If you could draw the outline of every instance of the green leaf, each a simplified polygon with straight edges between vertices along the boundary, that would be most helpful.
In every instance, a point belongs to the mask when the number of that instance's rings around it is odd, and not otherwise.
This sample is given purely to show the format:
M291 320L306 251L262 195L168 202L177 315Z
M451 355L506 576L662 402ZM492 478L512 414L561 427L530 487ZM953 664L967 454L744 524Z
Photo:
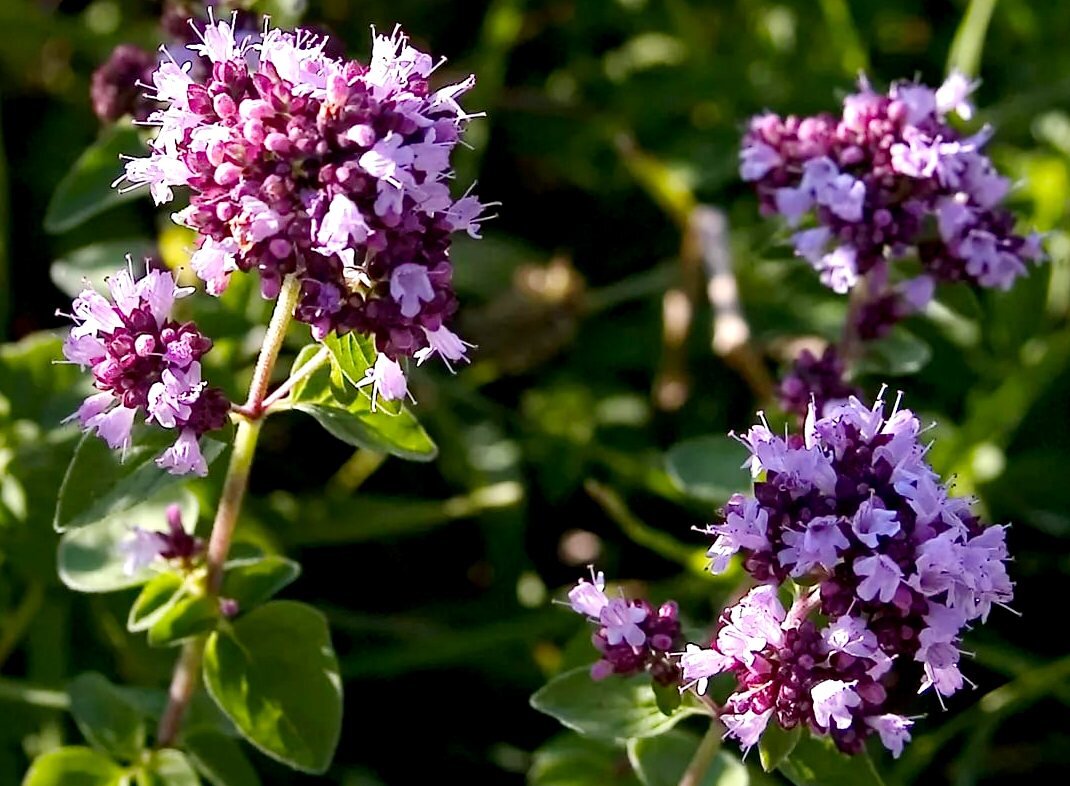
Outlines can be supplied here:
M147 638L149 645L155 647L172 646L201 633L214 629L220 620L219 601L213 597L201 594L183 594L175 602L164 609L148 630Z
M678 786L700 743L699 735L680 729L673 729L665 734L655 737L630 740L627 747L629 759L637 776L644 786ZM752 781L746 766L731 754L725 751L719 751L705 775L695 786L747 786Z
M985 37L997 0L971 0L952 41L947 64L947 71L959 70L969 78L977 75L981 61Z
M596 682L590 678L589 667L580 667L557 676L532 696L530 703L533 708L554 717L565 726L588 736L606 740L617 740L654 736L664 733L685 717L702 711L690 702L685 703L670 717L666 717L659 708L649 676L643 675L627 678L614 678Z
M354 388L365 379L367 370L373 366L377 355L372 339L366 336L349 333L339 337L336 333L330 333L323 339L322 344L330 353L332 362ZM400 408L397 402L389 402L390 407Z
M197 769L212 786L260 786L260 779L239 745L236 741L222 734L206 730L198 730L184 735L183 746Z
M233 560L226 565L224 577L220 593L221 597L237 601L239 610L243 612L262 604L296 579L302 571L299 564L282 556L270 555L253 559Z
M91 287L99 291L104 289L107 278L126 266L126 256L130 255L136 274L144 270L143 259L155 253L156 243L148 238L131 238L123 240L96 243L70 252L52 263L49 271L51 279L55 286L73 299L85 288L87 280Z
M68 689L71 703L70 710L79 729L87 740L96 747L121 759L129 761L136 759L144 748L146 731L142 715L138 708L124 697L121 692L104 677L96 673L85 673L74 679Z
M39 756L33 763L22 782L22 786L124 786L128 783L125 770L103 754L86 747L64 747Z
M623 750L616 745L567 733L555 737L535 751L527 780L528 786L628 786L639 786Z
M193 766L187 757L181 751L170 749L155 751L151 757L137 773L137 786L200 786L201 782Z
M289 601L274 601L256 609L210 636L204 659L205 684L212 698L252 744L272 757L298 770L319 774L329 768L340 733L342 713L342 686L325 616L309 606Z
M146 187L121 193L110 185L121 175L123 168L120 157L126 155L135 156L147 152L136 130L132 125L115 125L103 130L98 140L85 150L58 185L52 196L45 212L44 225L47 232L54 234L65 232L81 224L90 218L123 202L149 195Z
M176 438L175 432L161 429L145 429L143 434L135 434L134 444L127 450L124 460L119 451L112 451L104 441L91 434L83 435L61 485L53 525L60 532L89 525L127 510L137 504L186 479L169 473L155 464L155 460ZM221 441L205 437L200 443L206 462L211 463L223 453L225 446Z
M758 746L761 765L765 772L771 772L780 766L796 747L803 733L803 729L801 724L790 730L785 730L778 724L774 722L769 724L759 740Z
M875 769L871 759L865 752L852 756L847 756L839 752L828 737L815 737L808 733L803 735L792 752L780 765L779 771L797 786L883 786L883 782Z
M742 466L747 456L745 449L736 441L726 436L711 435L689 439L672 446L666 454L666 468L671 479L682 491L699 500L718 503L726 501L740 486L748 481L748 477Z
M127 628L130 632L137 632L149 629L178 599L184 584L183 577L173 572L166 572L153 577L144 587L131 607L128 617Z
M183 524L188 532L192 532L196 524L198 509L196 498L190 492L182 491L173 496L165 495L112 515L80 529L67 531L60 540L57 560L60 579L68 588L81 592L94 593L109 592L139 586L149 581L154 575L151 566L130 576L124 570L124 558L120 548L133 526L162 531L166 530L166 510L172 502L180 505Z
M920 371L931 359L932 351L929 345L902 327L896 327L887 337L864 344L864 353L854 370L858 373L881 377L910 375Z
M670 716L681 706L682 700L682 695L675 684L662 685L652 680L652 686L659 711L666 716Z
M290 406L313 417L333 436L351 445L416 461L432 461L437 455L437 448L409 409L399 405L384 406L378 402L373 412L371 399L367 392L355 389L353 379L362 379L366 360L365 352L371 350L358 339L353 338L326 344L329 350L334 345L331 367L319 368L293 388L290 399ZM294 372L309 361L318 350L306 346L294 362ZM344 359L340 362L334 352Z

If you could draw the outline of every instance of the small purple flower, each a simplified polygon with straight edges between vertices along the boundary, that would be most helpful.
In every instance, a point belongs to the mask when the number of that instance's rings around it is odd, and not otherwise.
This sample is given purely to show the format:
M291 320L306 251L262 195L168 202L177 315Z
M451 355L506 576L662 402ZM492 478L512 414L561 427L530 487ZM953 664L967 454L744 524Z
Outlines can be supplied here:
M745 751L756 745L767 727L774 711L770 708L762 712L745 712L737 714L721 714L720 719L728 730L728 734L737 739Z
M788 547L778 552L778 558L781 565L786 568L790 567L792 576L803 576L818 566L830 571L841 561L840 552L849 546L849 541L840 529L838 516L823 516L811 520L803 531L785 530L782 535L783 543Z
M862 699L853 689L855 684L839 680L827 680L817 684L811 689L815 718L818 725L829 729L833 724L840 729L845 729L851 726L854 720L851 710L862 704Z
M913 726L913 721L900 715L889 714L866 718L866 723L879 734L881 742L892 754L893 758L899 758L906 742L910 742L911 736L909 730Z
M172 504L166 511L167 531L148 530L135 526L117 548L124 557L124 571L128 576L136 575L160 559L167 561L180 561L188 566L189 562L201 554L204 548L203 541L187 533L182 524L180 507Z
M647 610L641 607L633 606L626 600L622 598L612 598L602 609L599 616L599 621L603 627L605 637L610 646L618 645L623 641L633 647L640 647L646 640L646 634L639 625L647 616Z
M599 620L602 611L609 602L604 592L605 584L605 578L604 573L600 571L595 575L592 567L590 583L584 579L580 579L577 585L568 594L569 604L573 610L594 620Z
M694 685L698 694L705 695L708 686L709 678L721 673L731 667L733 663L733 659L714 649L705 649L689 643L680 659L680 666L682 670L682 679L685 685Z
M366 376L358 383L357 387L371 386L372 409L375 409L377 400L390 401L403 400L408 393L407 382L403 371L398 363L381 352L377 357L375 363L366 370Z
M872 556L860 558L854 562L854 573L863 579L858 586L858 594L861 599L869 601L879 597L881 602L886 603L892 600L901 583L902 577L902 572L898 565L888 556L883 554L877 554Z
M875 496L860 504L857 512L851 521L852 530L857 538L865 545L871 548L877 548L879 537L895 535L900 529L896 512L884 508L882 503Z

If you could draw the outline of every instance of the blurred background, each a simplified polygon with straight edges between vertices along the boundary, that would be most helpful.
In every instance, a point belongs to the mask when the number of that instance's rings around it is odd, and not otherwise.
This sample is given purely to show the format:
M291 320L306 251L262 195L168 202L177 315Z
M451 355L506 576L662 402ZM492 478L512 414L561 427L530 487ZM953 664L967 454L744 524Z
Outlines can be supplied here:
M369 25L388 30L398 21L422 49L450 58L439 78L475 72L480 82L465 106L489 115L473 123L457 166L459 190L475 179L482 198L502 202L482 241L459 241L453 251L463 336L480 346L472 366L453 377L437 367L416 377L417 413L442 449L436 464L408 464L344 446L295 413L266 426L240 537L299 559L306 572L287 592L328 612L346 684L346 724L335 766L324 778L299 777L256 757L266 783L404 784L423 781L557 786L631 782L624 751L562 740L557 722L528 708L528 695L559 669L594 660L583 621L549 603L592 562L657 601L677 597L693 629L708 627L743 577L703 575L701 527L733 490L746 490L743 451L720 435L747 427L793 353L836 336L845 308L789 251L737 174L738 138L752 113L834 111L861 71L881 88L899 77L939 84L951 56L980 75L980 119L998 127L990 153L1020 184L1012 200L1024 223L1047 232L1051 260L1006 294L948 288L924 316L912 318L859 380L870 396L887 380L935 427L931 461L996 522L1009 522L1020 619L1000 610L966 641L977 657L964 669L979 687L958 693L942 713L927 699L915 739L899 762L880 762L890 784L994 784L1057 775L1070 769L1070 658L1057 597L1070 573L1070 417L1070 241L1065 218L1070 182L1070 6L1063 2L919 0L389 0L274 0L255 7L325 27L361 60L369 54ZM192 241L144 197L99 203L91 190L74 194L90 218L71 227L47 218L56 187L103 131L90 103L90 76L118 44L159 45L161 4L139 0L0 0L0 338L0 387L0 784L16 784L34 754L79 737L56 694L72 676L91 668L131 684L162 687L175 652L151 650L122 626L132 596L75 596L55 578L51 508L75 435L56 426L78 398L76 372L47 365L56 345L28 335L57 328L81 277L117 268L126 252L181 266ZM236 395L251 364L266 307L247 285L193 313L218 343L210 378ZM107 137L95 148L97 181L117 176L120 141ZM720 290L712 306L705 279L712 269L735 278L739 301ZM206 517L219 491L208 480L198 487Z

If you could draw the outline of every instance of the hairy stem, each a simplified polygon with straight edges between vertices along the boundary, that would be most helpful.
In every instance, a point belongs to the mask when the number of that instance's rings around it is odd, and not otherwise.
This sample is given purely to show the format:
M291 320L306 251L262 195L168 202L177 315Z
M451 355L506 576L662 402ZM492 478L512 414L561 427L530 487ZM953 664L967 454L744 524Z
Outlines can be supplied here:
M207 548L207 592L217 596L222 582L225 563L230 549L246 489L259 435L267 388L297 301L299 286L295 277L289 275L284 282L269 323L255 368L246 403L236 410L237 428L231 457ZM207 637L201 636L186 643L175 669L169 690L168 703L158 725L157 744L161 748L173 745L179 734L183 720L198 683Z
M291 275L285 279L265 335L254 373L245 407L257 416L261 414L272 372L295 309L301 286L295 276Z
M330 358L330 353L326 347L322 347L309 360L296 371L280 386L264 399L262 406L264 410L269 408L286 397L298 382L302 381L325 364Z
M691 761L679 782L679 786L698 786L702 783L720 748L724 731L722 724L716 719L711 722L707 732L701 741Z

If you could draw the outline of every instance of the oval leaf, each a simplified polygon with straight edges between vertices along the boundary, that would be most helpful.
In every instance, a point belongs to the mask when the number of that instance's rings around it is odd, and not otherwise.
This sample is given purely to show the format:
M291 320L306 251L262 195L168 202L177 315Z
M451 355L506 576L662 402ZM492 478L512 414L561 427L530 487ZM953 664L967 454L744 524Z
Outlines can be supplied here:
M214 629L219 622L220 614L218 600L211 596L184 594L160 614L148 630L147 640L150 645L156 647L172 646L201 633Z
M736 441L726 436L710 435L686 440L671 447L666 455L666 467L670 477L678 488L693 498L714 503L722 503L748 481L748 475L742 467L748 456L747 451Z
M881 377L910 375L919 372L931 359L932 351L928 344L902 327L897 327L887 336L875 341L865 343L864 356L859 360L855 370L859 373Z
M761 765L765 772L770 772L779 767L795 748L801 738L803 731L802 726L798 725L792 730L785 730L777 723L770 723L761 737L758 745Z
M183 746L197 769L212 786L260 786L260 779L245 755L240 745L234 740L222 734L205 730L198 730L183 736Z
M86 673L77 677L69 686L70 710L79 729L85 738L96 747L121 759L129 761L136 759L144 747L146 730L142 715L136 706L127 700L119 690L100 674Z
M156 464L155 459L177 438L173 432L160 429L145 429L141 434L135 433L135 443L123 455L110 449L104 441L88 433L82 436L60 487L54 520L56 530L62 532L91 524L128 509L187 479L167 472ZM216 439L202 438L201 444L202 453L209 464L222 454L226 446Z
M298 563L281 556L271 555L265 557L243 560L234 560L227 564L220 593L221 597L237 601L240 612L250 610L268 600L285 587L291 583L300 575L301 569Z
M437 448L410 410L405 406L377 404L374 412L369 394L355 388L350 376L358 374L362 357L358 351L361 345L355 339L347 345L336 345L336 350L347 358L341 365L332 353L332 364L318 369L293 388L289 406L312 416L333 436L351 445L416 461L432 461L437 455ZM298 356L293 367L296 371L319 350L306 346ZM345 347L357 347L348 352Z
M164 749L153 753L151 757L138 772L136 780L137 786L200 786L200 781L192 764L186 756L179 751L171 749Z
M86 747L65 747L46 753L36 759L22 782L22 786L119 786L126 783L126 773L124 769L103 754Z
M628 678L615 678L597 682L591 679L588 667L584 666L564 673L556 677L531 697L531 707L554 717L564 725L587 736L607 740L618 740L654 736L664 733L685 717L701 711L687 699L672 716L665 716L659 708L649 677L644 675Z
M146 584L132 606L128 615L127 628L131 633L149 629L178 599L184 584L183 578L175 572L165 572L154 577Z
M75 250L54 261L49 271L52 282L63 292L74 299L86 286L86 280L92 288L101 291L106 285L106 278L125 266L127 254L131 257L136 279L144 274L144 258L155 254L156 246L154 241L144 238L130 239L98 243Z
M616 745L567 733L553 738L534 752L527 782L529 786L616 786L638 786L639 782L632 773L624 750Z
M847 756L839 752L828 737L815 738L812 734L804 734L789 756L781 764L778 770L797 786L884 786L869 756L864 752L854 756Z
M699 735L680 729L675 729L658 737L630 740L628 744L628 754L634 770L643 786L678 786L700 743ZM746 766L731 754L725 751L720 751L707 770L705 776L694 786L748 786L751 780Z
M342 713L342 687L325 617L317 611L301 603L274 600L210 636L204 659L204 681L213 699L250 742L266 754L298 770L320 774L329 767L340 734Z
M52 196L45 212L44 225L47 232L55 234L67 231L81 224L90 218L123 202L149 195L145 187L121 193L111 185L123 171L121 156L144 154L145 148L134 126L117 124L103 130L98 140L85 150L58 185Z
M174 501L182 508L182 520L188 532L192 532L197 519L198 509L196 498L188 492L182 492L175 498L165 496L112 515L86 527L65 533L60 541L57 558L59 575L64 584L75 591L91 593L111 592L144 584L155 576L151 567L131 575L124 571L124 558L120 548L133 526L162 531L166 530L166 508Z

